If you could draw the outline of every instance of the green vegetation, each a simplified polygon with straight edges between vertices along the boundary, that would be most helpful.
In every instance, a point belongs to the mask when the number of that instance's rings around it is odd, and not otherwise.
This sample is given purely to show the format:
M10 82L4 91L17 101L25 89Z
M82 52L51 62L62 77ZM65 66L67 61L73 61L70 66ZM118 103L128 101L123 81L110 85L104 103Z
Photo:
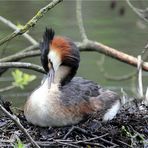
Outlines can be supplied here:
M12 74L14 81L12 84L17 87L22 88L20 89L24 89L24 86L28 85L30 82L36 79L36 76L34 75L32 75L25 73L18 69L16 69L16 70L12 72Z
M25 148L25 147L21 140L19 139L17 139L17 143L15 144L14 148Z
M133 147L137 145L137 142L142 143L144 143L142 144L146 143L146 139L145 139L143 134L141 134L134 130L129 128L130 127L126 126L128 127L122 126L122 129L121 129L123 133L123 134L127 134L125 135L130 138L131 147ZM134 131L131 131L132 130Z

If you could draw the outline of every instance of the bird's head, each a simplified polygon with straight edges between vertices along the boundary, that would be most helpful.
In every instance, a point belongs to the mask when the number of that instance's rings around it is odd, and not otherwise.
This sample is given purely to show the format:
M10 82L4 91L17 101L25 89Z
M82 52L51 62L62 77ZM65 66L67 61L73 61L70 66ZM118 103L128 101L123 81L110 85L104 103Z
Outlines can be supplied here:
M76 73L79 66L80 57L79 52L79 50L75 44L70 39L63 37L58 36L54 36L54 30L45 28L46 29L43 35L43 40L40 45L41 55L41 62L43 66L43 67L48 74L49 82L49 86L52 82L59 83L62 85L66 84L67 83L73 78Z

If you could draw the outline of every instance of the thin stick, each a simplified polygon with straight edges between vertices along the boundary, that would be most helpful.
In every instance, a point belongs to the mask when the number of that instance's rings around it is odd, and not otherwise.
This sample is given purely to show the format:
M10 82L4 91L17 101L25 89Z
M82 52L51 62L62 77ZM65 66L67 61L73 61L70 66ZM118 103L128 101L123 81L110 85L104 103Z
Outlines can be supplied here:
M63 138L65 140L71 133L75 128L73 125L65 135Z
M63 0L53 0L53 1L38 11L34 17L26 23L26 25L22 28L15 31L11 34L0 40L0 46L2 45L8 41L16 37L16 36L21 35L27 31L34 26L35 26L38 21L52 8L58 4L58 3L62 1Z
M16 86L15 85L11 85L0 89L0 93L3 92L16 88Z
M78 47L80 51L85 52L83 51L88 51L92 52L92 51L96 52L101 53L108 56L118 60L120 61L136 67L137 67L137 65L138 61L136 57L129 55L123 52L119 51L118 50L111 47L110 47L98 42L87 40L89 41L83 42L76 42L76 44ZM18 60L29 57L34 56L38 56L40 55L40 51L39 50L35 51L30 51L31 50L33 50L39 48L39 45L37 45L35 46L29 47L24 50L28 51L29 50L29 52L23 53L22 52L20 53L15 54L4 58L0 60L0 62L5 62L10 60L11 58L12 62L14 60ZM142 66L143 70L148 71L148 62L142 62Z
M6 114L18 127L28 138L29 140L33 145L34 146L37 148L40 148L40 146L35 142L27 131L20 122L18 117L14 116L16 115L11 115L0 103L0 108L4 114Z
M133 147L128 144L120 140L116 139L117 142L121 142L120 143L125 145L131 148Z
M143 98L144 96L143 92L143 88L142 75L142 69L141 64L142 62L140 54L138 57L138 62L137 66L138 72L138 94L140 98Z
M108 133L105 134L100 136L96 136L95 134L95 137L87 139L74 142L72 142L76 144L86 142L94 140L100 139L108 135Z
M100 140L101 140L105 142L114 146L118 146L118 145L112 142L105 139L101 137Z
M82 1L81 0L77 0L76 3L76 13L78 25L80 31L81 37L84 42L88 40L85 30L82 17L82 9L81 11L82 5Z
M139 9L133 6L131 2L129 1L131 0L126 0L127 3L132 10L141 18L146 22L148 23L148 19L146 17L145 19L144 12L145 14L146 10ZM142 13L143 13L143 14L142 15Z
M38 56L40 55L40 51L38 50L36 51L27 51L29 52L25 51L27 52L22 52L18 53L5 57L1 59L0 58L0 62L6 62L17 61L21 60L25 58L31 57Z
M73 141L69 140L65 140L63 141L64 140L51 139L54 140L50 142L49 140L48 142L46 141L42 142L44 141L37 141L37 142L40 146L47 147L58 147L57 144L57 143L61 145L65 145L76 148L78 148L80 147L71 143Z
M19 52L18 53L31 51L39 49L39 42L38 44L30 46L24 49Z
M120 61L131 65L137 67L137 65L138 61L136 57L132 56L118 50L111 47L105 45L101 43L94 41L89 40L86 42L77 43L78 47L79 47L80 51L93 51L105 54L106 55L111 57ZM148 62L142 62L142 66L143 70L148 71Z
M46 74L46 73L43 68L37 65L29 63L17 62L1 62L0 64L0 68L21 68L30 69L41 73Z
M135 57L127 54L111 47L110 47L98 42L88 40L87 42L76 42L77 47L78 45L79 50L83 52L86 51L92 51L90 52L94 51L100 53L101 53L108 56L118 60L120 61L136 67L137 67L138 59ZM40 51L39 50L35 51L30 51L31 50L33 50L39 48L39 45L30 47L26 48L27 52L29 49L29 51L30 52L22 53L18 53L8 57L6 57L0 60L0 62L5 62L10 60L10 58L13 62L13 60L17 60L33 56L37 56L40 55ZM142 66L143 70L148 71L148 62L142 62Z
M99 143L91 142L85 142L82 144L89 145L90 145L94 147L100 147L105 148L107 147Z
M91 134L86 131L86 130L76 126L72 126L69 130L65 135L63 138L64 139L65 139L75 130L76 130L84 134L89 135Z
M14 30L19 30L19 28L9 20L1 16L0 17L0 21L2 22ZM32 37L27 33L24 33L23 35L30 43L34 45L38 44L38 42Z
M69 143L56 140L53 139L54 142L55 140L55 142L60 144L65 145L76 148L78 148L80 147L73 144Z
M147 87L145 96L144 103L147 107L148 105L148 87Z

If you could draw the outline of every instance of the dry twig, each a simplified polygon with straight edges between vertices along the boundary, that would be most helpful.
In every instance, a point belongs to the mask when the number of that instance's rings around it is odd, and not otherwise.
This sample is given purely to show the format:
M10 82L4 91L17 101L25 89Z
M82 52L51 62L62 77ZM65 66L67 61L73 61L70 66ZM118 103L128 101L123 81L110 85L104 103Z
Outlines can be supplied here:
M104 54L105 55L106 55L119 60L120 61L131 65L137 67L138 61L138 59L137 58L127 54L105 45L98 42L87 40L89 41L83 42L77 42L76 44L81 52L87 51L91 51L91 52L93 51ZM17 53L13 55L6 57L0 60L0 62L4 62L9 61L18 60L29 57L34 56L38 56L40 55L40 51L39 50L35 51L30 51L31 50L33 50L39 48L39 45L35 45L37 46L33 46L29 48L27 48L26 52L27 51L29 52L22 53L21 51L21 53ZM143 70L148 71L148 62L142 62L142 66ZM29 49L29 51L28 50Z
M40 147L32 138L26 130L22 125L19 120L19 118L18 118L14 115L10 114L0 103L0 108L2 112L10 118L19 128L28 138L29 140L33 145L34 146L38 148L40 148Z
M0 89L0 93L6 91L10 90L16 87L15 85L11 85Z
M0 58L0 62L6 62L17 61L21 60L25 58L31 57L38 56L40 55L40 51L38 50L34 51L29 51L21 52L8 56L1 59Z
M143 98L144 96L143 92L143 88L142 75L142 66L141 68L142 61L141 57L139 54L138 59L137 69L138 71L138 94L140 98Z
M89 40L87 42L79 43L77 43L78 47L79 47L80 51L95 51L106 55L116 59L120 61L131 65L137 67L138 60L137 58L127 54L123 52L119 51L116 49L110 47L98 42ZM142 66L143 70L148 71L148 62L142 62Z
M147 7L145 10L134 7L130 1L131 0L126 0L127 3L132 10L142 19L146 22L148 23L148 20L145 16L145 15L147 11Z
M84 42L88 40L84 27L82 16L82 9L81 11L82 5L82 1L81 0L77 0L76 3L76 13L78 25L80 31L81 37Z
M3 68L21 68L30 69L41 73L46 74L46 73L43 68L37 65L29 63L17 62L0 62L0 67Z

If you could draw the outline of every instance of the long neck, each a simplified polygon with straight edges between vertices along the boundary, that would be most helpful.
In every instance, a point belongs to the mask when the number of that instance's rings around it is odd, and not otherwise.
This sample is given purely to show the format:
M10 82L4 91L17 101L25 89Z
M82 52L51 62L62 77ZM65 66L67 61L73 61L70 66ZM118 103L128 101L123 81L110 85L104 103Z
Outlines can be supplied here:
M61 65L55 73L54 83L62 85L66 83L67 80L68 82L68 78L70 74L71 68L67 66L63 66L65 65L62 66Z
M68 80L71 69L70 67L66 66L60 66L56 72L55 73L54 81L51 85L51 87L54 85L60 86L69 82ZM43 79L43 84L42 82L41 87L46 89L50 89L49 86L48 77L46 77L44 81Z
M50 84L52 85L49 87L49 83L48 80L49 82L48 78L48 76L42 84L41 84L40 88L44 93L44 91L47 92L47 91L50 92L58 92L59 91L59 87L60 83L55 83L55 82Z

